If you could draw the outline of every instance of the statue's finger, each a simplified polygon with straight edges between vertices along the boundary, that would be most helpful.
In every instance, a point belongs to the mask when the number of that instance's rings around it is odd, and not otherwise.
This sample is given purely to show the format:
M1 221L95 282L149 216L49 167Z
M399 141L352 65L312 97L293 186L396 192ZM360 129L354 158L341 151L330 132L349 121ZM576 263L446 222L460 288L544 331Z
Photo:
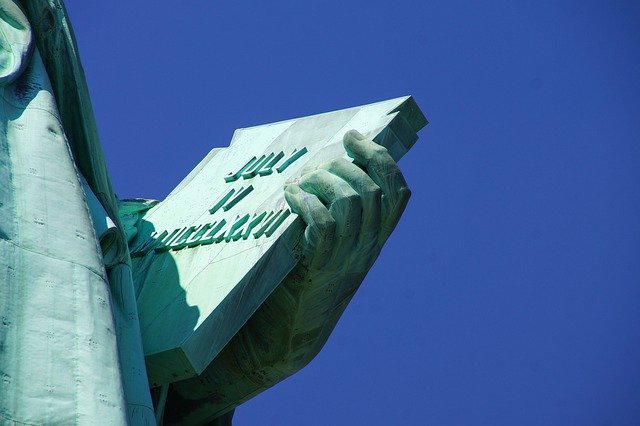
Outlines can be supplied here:
M336 223L336 243L334 248L333 259L345 259L349 257L359 235L362 218L362 204L358 194L346 181L324 169L320 169L304 175L300 179L299 185L301 189L317 196L327 206L331 215Z
M365 168L370 177L382 190L382 212L380 241L384 242L396 225L410 197L410 192L403 175L396 163L385 148L366 138L354 129L344 135L344 145L348 155L355 159L355 163Z
M381 219L381 196L382 192L379 186L359 167L347 160L342 158L328 162L321 167L325 169L346 181L358 194L360 198L362 206L362 221L359 234L356 245L360 249L372 246L372 243L377 241Z
M311 267L322 267L328 260L335 244L335 239L336 223L329 211L315 195L302 190L297 184L291 184L285 187L285 198L289 205L292 211L302 217L307 226L304 234L305 258L305 263Z
M408 186L397 164L388 152L386 148L365 137L355 130L351 130L344 135L344 145L348 155L354 159L355 163L365 168L370 176L386 195L393 197L399 188Z
M379 236L379 241L383 244L395 228L401 216L405 209L411 195L411 190L407 187L401 187L398 191L392 202L386 202L386 195L382 195L382 212L383 219L381 222L381 230Z

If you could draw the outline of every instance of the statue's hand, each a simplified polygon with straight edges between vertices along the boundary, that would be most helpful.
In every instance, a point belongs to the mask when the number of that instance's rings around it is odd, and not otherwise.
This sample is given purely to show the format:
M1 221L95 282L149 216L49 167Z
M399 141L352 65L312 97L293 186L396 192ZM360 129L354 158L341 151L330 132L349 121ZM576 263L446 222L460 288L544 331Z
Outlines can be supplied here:
M285 187L285 197L293 212L297 213L306 223L300 260L283 281L264 302L236 337L243 342L257 342L262 344L244 343L242 353L254 353L252 359L259 360L259 372L263 382L259 385L265 388L296 372L310 361L325 343L347 305L380 252L382 246L396 225L410 197L406 182L396 163L386 149L353 130L344 135L345 149L354 162L343 159L334 160L307 172L294 182ZM245 375L251 376L256 368L254 361L245 368Z
M342 159L332 161L306 173L285 188L285 197L292 210L306 222L300 261L244 325L200 377L172 384L175 409L179 412L192 406L195 395L207 402L200 409L212 416L220 413L286 378L306 365L321 349L355 291L380 252L382 246L394 228L408 201L410 192L396 163L384 148L353 130L344 136L344 147L355 163Z
M410 197L410 191L400 170L385 148L366 138L353 129L344 135L344 145L348 155L354 159L353 163L345 159L334 160L303 174L298 181L285 187L285 197L293 212L301 216L307 225L304 236L301 264L306 275L315 278L335 279L341 276L357 280L357 286L377 257L384 243L396 225Z

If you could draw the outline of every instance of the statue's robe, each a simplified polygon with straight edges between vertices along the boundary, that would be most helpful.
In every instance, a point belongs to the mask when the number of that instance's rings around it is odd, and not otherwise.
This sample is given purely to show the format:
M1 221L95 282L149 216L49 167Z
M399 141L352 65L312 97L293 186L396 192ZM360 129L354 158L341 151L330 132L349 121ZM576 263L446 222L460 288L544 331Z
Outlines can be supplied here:
M128 251L118 220L117 205L103 158L85 80L73 36L64 7L59 0L23 0L21 7L13 0L0 0L0 230L0 424L155 424L144 364Z

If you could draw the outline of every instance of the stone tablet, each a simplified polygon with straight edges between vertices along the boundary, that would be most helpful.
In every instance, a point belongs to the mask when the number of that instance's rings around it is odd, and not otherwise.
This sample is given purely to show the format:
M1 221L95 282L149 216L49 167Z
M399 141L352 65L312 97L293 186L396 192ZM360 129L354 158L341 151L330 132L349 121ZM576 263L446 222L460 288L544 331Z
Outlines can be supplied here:
M183 181L165 199L148 210L138 224L138 233L130 244L138 302L141 329L149 378L153 386L189 378L200 374L295 265L299 254L298 246L304 226L303 221L290 211L284 197L284 183L299 176L303 168L317 166L336 158L348 158L343 145L343 135L353 128L387 148L394 159L399 160L417 140L416 132L426 125L427 121L411 97L403 97L374 104L248 128L236 130L229 147L213 149Z

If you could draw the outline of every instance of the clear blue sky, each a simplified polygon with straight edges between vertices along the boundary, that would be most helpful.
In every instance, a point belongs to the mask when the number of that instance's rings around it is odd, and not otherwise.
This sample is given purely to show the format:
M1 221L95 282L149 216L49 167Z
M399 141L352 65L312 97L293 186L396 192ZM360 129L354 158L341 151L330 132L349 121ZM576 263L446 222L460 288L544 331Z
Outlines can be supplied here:
M421 132L419 141L400 164L414 193L407 212L323 351L305 370L236 410L236 425L639 425L640 413L640 1L353 1L165 1L105 2L68 0L114 185L120 197L163 198L213 146L226 146L234 129L412 94L432 123Z

